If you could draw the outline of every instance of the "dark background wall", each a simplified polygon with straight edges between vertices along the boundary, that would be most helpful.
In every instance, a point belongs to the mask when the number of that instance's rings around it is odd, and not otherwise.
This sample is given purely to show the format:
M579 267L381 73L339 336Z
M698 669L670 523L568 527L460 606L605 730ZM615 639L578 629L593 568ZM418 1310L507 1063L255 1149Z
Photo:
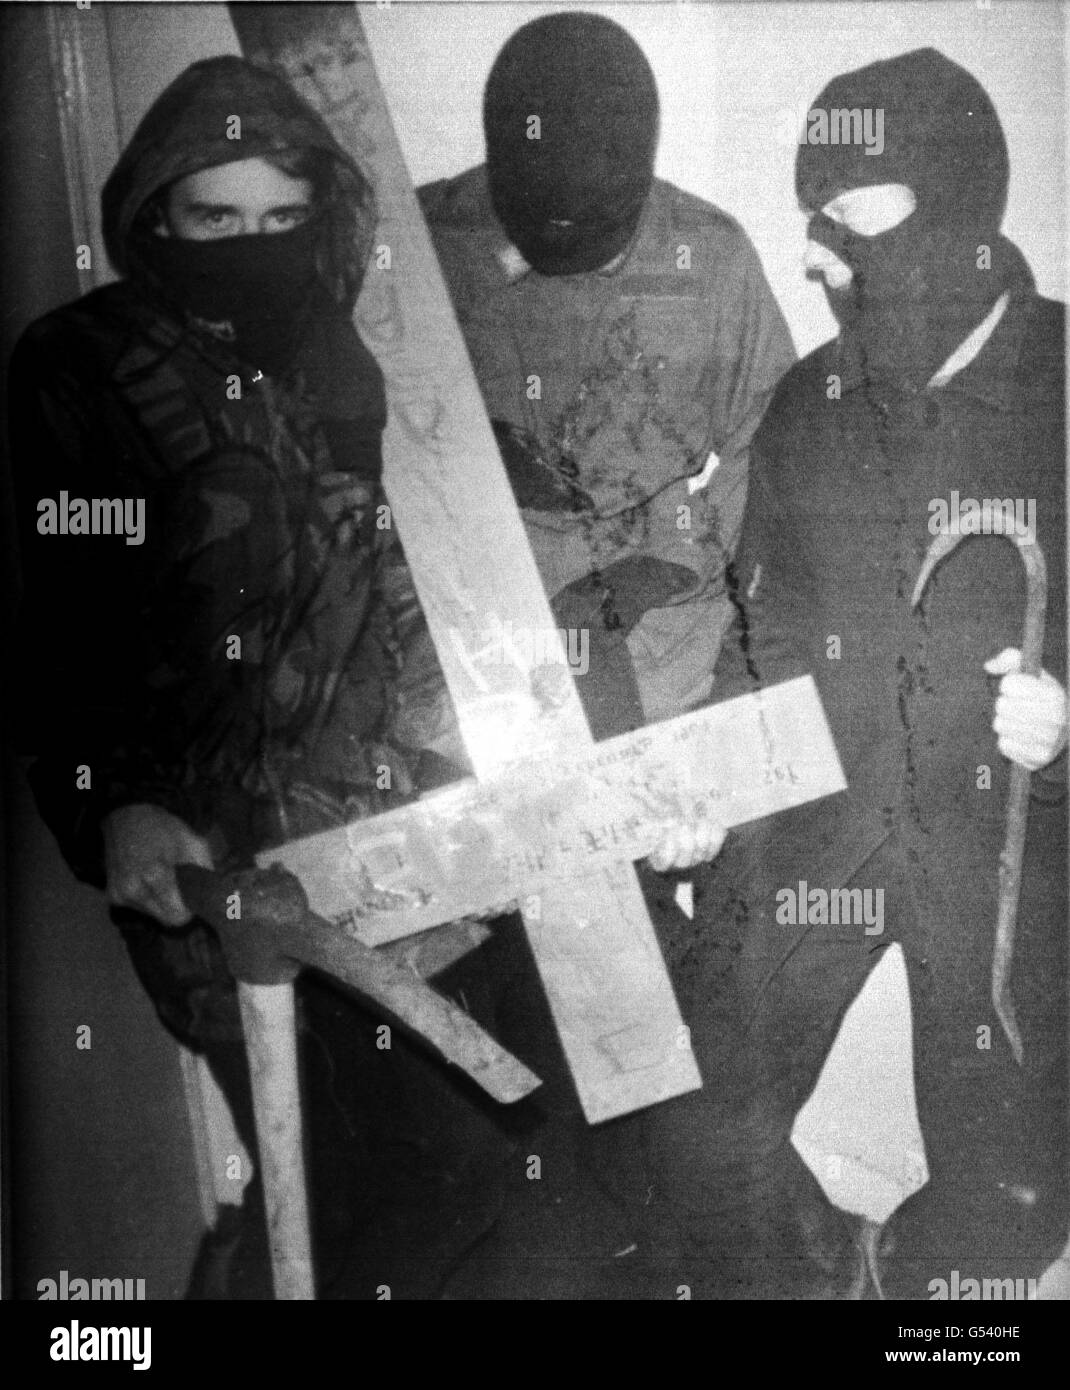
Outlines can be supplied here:
M189 1127L175 1046L162 1030L136 981L100 895L75 883L33 809L20 769L7 747L3 775L5 869L3 1118L5 1202L3 1228L4 1296L35 1299L38 1279L70 1276L145 1278L148 1298L181 1297L202 1225ZM0 361L3 373L17 337L32 319L79 294L44 5L4 4L0 9ZM14 561L5 431L2 507L5 620L11 621ZM91 1049L76 1049L77 1027L90 1025Z

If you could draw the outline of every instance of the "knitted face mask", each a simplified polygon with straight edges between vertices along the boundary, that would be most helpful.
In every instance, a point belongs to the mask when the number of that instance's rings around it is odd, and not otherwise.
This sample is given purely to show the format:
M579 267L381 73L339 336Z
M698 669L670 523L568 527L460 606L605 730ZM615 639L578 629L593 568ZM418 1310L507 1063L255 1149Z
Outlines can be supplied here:
M652 183L659 108L653 76L640 48L617 24L586 14L559 14L537 20L518 31L501 52L488 79L484 107L489 187L495 211L507 234L531 266L545 275L576 274L601 268L623 251L635 232Z
M847 336L861 349L869 373L923 385L977 324L1002 290L997 242L1007 185L1007 150L998 118L986 93L970 74L934 49L921 49L835 78L813 103L813 109L881 111L885 149L875 158L862 143L802 143L796 162L796 190L803 206L822 210L846 194L868 186L901 184L912 192L915 210L896 224L867 236L819 211L809 221L808 238L828 249L852 271L849 284L825 288L828 300Z
M918 211L891 229L871 236L862 235L821 212L808 222L807 237L830 251L852 274L847 285L823 284L828 302L840 325L862 349L872 375L919 382L926 381L976 325L998 293L1002 282L997 271L978 269L978 232L935 224Z
M207 241L154 237L144 253L170 302L214 336L227 343L240 359L270 375L277 375L291 363L307 331L316 279L316 226L313 218L293 230L281 233L246 235Z

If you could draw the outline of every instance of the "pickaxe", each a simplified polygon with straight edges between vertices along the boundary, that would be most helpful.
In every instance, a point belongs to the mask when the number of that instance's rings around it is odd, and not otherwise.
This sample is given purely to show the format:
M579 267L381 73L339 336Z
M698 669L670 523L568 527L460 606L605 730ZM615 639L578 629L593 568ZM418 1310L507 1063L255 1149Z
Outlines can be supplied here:
M425 984L423 975L449 964L450 953L428 966L412 954L367 947L310 910L299 880L279 866L224 876L192 865L182 865L176 875L186 903L218 932L230 967L238 980L261 985L291 982L303 964L320 969L369 1000L430 1043L448 1061L462 1068L484 1090L500 1103L512 1103L526 1096L541 1083L526 1066L498 1045L466 1012ZM452 954L461 955L474 943L464 940ZM476 923L468 924L474 932L485 935ZM453 931L461 931L466 924L454 924Z
M1027 826L1031 773L1016 762L1011 766L1004 846L1000 857L997 925L992 970L991 999L1019 1066L1023 1059L1023 1047L1009 986ZM1046 616L1047 584L1045 557L1031 529L1019 529L1009 512L985 502L977 524L962 529L959 518L937 535L930 545L913 592L912 606L916 607L935 568L954 550L961 540L973 534L1000 535L1015 544L1024 563L1027 580L1027 600L1021 648L1021 670L1023 674L1040 675Z
M497 1100L506 1103L518 1100L540 1084L537 1077L493 1040L464 1011L426 985L424 977L437 973L477 944L488 932L476 921L450 922L417 943L372 949L346 936L342 929L311 911L299 880L279 865L225 875L192 865L178 865L175 876L187 905L218 932L229 965L236 979L250 1067L255 1117L262 1165L269 1244L276 1299L310 1299L315 1297L304 1165L293 996L292 982L304 963L322 969L421 1036Z

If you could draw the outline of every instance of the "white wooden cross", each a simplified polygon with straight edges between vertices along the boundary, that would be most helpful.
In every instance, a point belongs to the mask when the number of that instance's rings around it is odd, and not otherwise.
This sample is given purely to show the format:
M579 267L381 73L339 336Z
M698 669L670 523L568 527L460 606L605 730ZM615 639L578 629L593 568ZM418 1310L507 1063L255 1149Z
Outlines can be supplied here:
M548 634L555 626L387 110L355 4L237 4L229 8L245 55L282 73L317 110L374 183L380 211L378 242L390 247L390 270L370 269L355 321L386 376L390 417L384 442L386 489L475 775L411 806L266 853L260 863L280 862L300 877L314 911L348 925L369 945L378 945L516 897L584 1113L592 1124L687 1092L702 1084L632 862L652 850L667 823L710 812L730 826L842 790L846 783L810 677L595 745L565 660L535 665L530 643L504 643L493 661L479 660L489 635L502 629ZM293 1048L291 986L241 987L253 1075L277 1297L312 1297Z

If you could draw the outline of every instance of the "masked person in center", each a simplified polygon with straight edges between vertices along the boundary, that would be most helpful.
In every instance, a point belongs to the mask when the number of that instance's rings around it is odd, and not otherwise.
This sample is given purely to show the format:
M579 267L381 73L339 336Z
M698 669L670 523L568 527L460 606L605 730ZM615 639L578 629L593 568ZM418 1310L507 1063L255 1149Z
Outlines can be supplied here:
M381 372L350 322L376 223L371 187L319 118L286 82L232 56L195 63L167 88L144 117L103 190L103 225L109 257L122 278L30 326L12 358L10 402L25 588L22 732L38 806L76 876L104 889L137 971L168 1030L210 1063L250 1154L257 1149L235 984L211 927L192 917L175 883L176 863L237 869L263 848L387 808L414 791L414 759L390 737L402 645L422 624L399 548L376 521L383 512L380 439L387 413ZM393 1064L404 1041L372 1066L374 1023L320 982L300 981L315 1227L343 1243L360 1210L347 1202L358 1186L375 1206L374 1175L398 1177L403 1160L389 1139L389 1117L403 1107ZM198 1296L272 1296L257 1179L242 1224L228 1211L193 1280ZM43 531L39 500L141 498L145 526L140 539ZM384 1119L375 1132L360 1122L369 1107Z
M733 902L744 923L741 1009L748 1022L736 1062L769 1082L755 1090L753 1139L736 1184L742 1228L762 1223L762 1207L747 1195L777 1152L790 1170L792 1120L813 1089L844 1012L888 944L898 940L906 953L913 1020L914 1080L930 1180L895 1212L883 1234L877 1271L887 1298L936 1298L955 1281L1036 1279L1067 1239L1066 923L1066 634L1064 306L1039 296L1021 253L1000 234L1009 177L1006 138L989 95L968 72L933 49L921 49L836 77L812 104L812 111L883 110L885 151L871 159L862 145L803 143L796 158L796 193L809 216L806 267L822 281L840 331L784 378L757 435L744 529L729 579L737 619L723 646L717 682L726 696L809 671L816 679L848 781L847 792L729 835L721 860L706 873L707 891ZM1024 1052L1020 1066L989 995L1011 763L1033 772L1011 988ZM1048 595L1042 675L1018 672L1026 600L1025 567L1009 535L1016 526L1036 537L1047 561ZM883 893L883 931L876 936L857 918L831 926L817 911L801 924L785 910L784 889ZM933 536L983 498L994 501L1005 534L973 534L937 569L918 610L911 597Z
M722 568L739 532L750 439L775 383L794 358L790 338L753 248L739 225L721 210L654 177L660 113L654 76L638 44L615 22L575 12L538 18L512 35L493 64L483 99L486 163L420 191L423 209L558 626L590 630L590 673L576 677L596 738L677 714L709 697L719 637L727 617Z
M618 24L583 12L537 18L514 33L493 63L483 100L486 163L420 191L421 203L558 628L581 634L590 647L573 671L593 734L599 739L682 713L710 699L718 647L729 614L723 571L735 545L742 512L751 438L778 379L794 358L790 338L748 237L730 215L654 176L660 113L655 79L640 46ZM538 1095L501 1117L522 1154L541 1154L543 1177L513 1184L495 1232L449 1285L450 1297L621 1297L652 1293L675 1298L679 1270L662 1267L648 1281L639 1266L670 1239L666 1170L645 1165L646 1128L665 1107L592 1128L583 1120L517 919L441 982L469 1001L504 1043L533 1066L545 1083ZM721 835L694 828L638 868L646 900L689 1025L689 981L696 956L731 957L708 937L698 904L692 919L668 869L684 870L719 846ZM690 1161L704 1169L711 1146L699 1096L676 1101L695 1130L687 1144ZM697 1054L707 1090L719 1088L722 1078Z

